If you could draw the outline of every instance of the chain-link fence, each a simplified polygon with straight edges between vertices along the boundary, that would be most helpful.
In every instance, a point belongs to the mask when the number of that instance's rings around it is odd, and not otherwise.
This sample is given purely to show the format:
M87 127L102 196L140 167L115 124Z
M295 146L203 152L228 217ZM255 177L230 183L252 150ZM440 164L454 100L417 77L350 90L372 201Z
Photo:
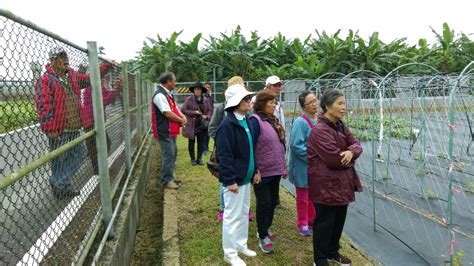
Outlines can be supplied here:
M210 94L215 103L224 102L225 98L224 93L227 88L227 81L212 81L208 83L211 85L212 91ZM175 97L178 104L182 104L186 98L192 94L189 90L190 85L191 86L196 82L178 82L176 86ZM246 88L252 91L258 91L262 90L265 86L265 81L245 81Z
M1 141L0 164L0 200L2 207L0 214L0 264L66 264L83 261L91 242L103 220L107 223L111 217L111 208L121 204L112 200L123 178L131 166L132 157L148 130L150 123L148 106L151 101L151 84L127 72L118 63L98 58L95 44L85 49L70 42L6 11L0 9L0 137ZM89 63L99 60L96 68ZM103 189L106 183L111 185Z

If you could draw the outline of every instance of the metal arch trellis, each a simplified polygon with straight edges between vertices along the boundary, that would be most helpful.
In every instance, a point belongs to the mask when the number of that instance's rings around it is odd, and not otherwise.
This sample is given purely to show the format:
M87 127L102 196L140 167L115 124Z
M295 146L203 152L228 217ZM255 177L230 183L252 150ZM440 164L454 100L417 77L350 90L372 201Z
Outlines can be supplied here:
M384 162L385 158L381 158L381 153L383 142L384 129L383 128L383 102L384 100L386 83L391 80L393 75L401 70L406 68L415 66L428 68L436 73L440 73L437 70L430 66L425 64L415 63L409 63L400 66L394 69L387 74L377 85L374 100L374 110L380 107L380 129L378 133L376 130L376 115L377 115L375 111L372 112L372 128L374 129L372 133L372 156L373 154L372 168L373 182L375 182L376 170L376 161ZM387 174L390 175L388 169L390 162L390 150L391 146L389 141L388 149L387 168ZM388 110L392 110L392 104L393 100L390 96L388 99ZM379 136L379 146L377 150L375 149L377 136L377 132ZM388 121L392 121L392 112L389 112L389 116ZM392 123L389 123L388 131L391 132L392 128ZM375 219L375 201L374 204L374 221ZM375 227L375 220L374 222L374 229Z
M328 80L325 78L333 76L345 77L345 74L338 72L328 72L330 73L326 73L320 76L311 83L308 89L309 90L311 91L314 88L316 88L315 91L316 92L319 97L321 93L321 90L319 82L322 80Z
M470 153L472 152L470 151L474 141L474 132L472 128L472 124L471 119L468 112L469 109L465 102L464 97L461 97L462 104L463 106L464 112L468 126L470 133L471 137L471 141L469 143L466 148L466 154L469 156L474 156L474 153ZM463 77L460 76L461 80L458 84L462 84L463 83L462 81L467 79L471 80L473 75L471 72L473 72L474 68L470 68L468 72L463 74Z
M455 162L454 157L454 137L456 128L455 123L456 123L454 114L455 110L455 94L459 91L461 80L467 73L471 72L474 67L474 60L466 66L460 74L452 88L449 98L450 102L449 115L449 128L448 151L448 157L451 162L450 167L448 171L449 182L448 189L448 227L450 232L451 246L451 250L455 240L455 235L453 229L452 203L453 197L453 170ZM451 251L450 258L450 264L453 265L453 254ZM471 134L472 136L472 130L470 127Z

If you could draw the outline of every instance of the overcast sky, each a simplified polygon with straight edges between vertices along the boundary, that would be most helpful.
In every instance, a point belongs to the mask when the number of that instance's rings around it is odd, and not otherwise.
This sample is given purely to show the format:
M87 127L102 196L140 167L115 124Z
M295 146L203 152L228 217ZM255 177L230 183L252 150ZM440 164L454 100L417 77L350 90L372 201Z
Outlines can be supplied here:
M303 1L293 0L289 1L275 0L269 1L247 0L232 1L188 0L156 1L134 0L78 0L74 1L54 0L0 0L0 7L11 11L17 15L53 32L85 48L87 41L97 41L98 45L106 47L106 57L119 61L133 58L140 49L146 37L154 37L158 34L167 38L172 32L184 30L181 39L188 40L201 31L206 36L230 31L240 24L245 34L256 29L262 37L271 37L280 31L287 37L305 37L317 30L332 33L339 29L346 30L351 29L358 30L365 39L374 31L379 31L381 40L388 41L401 37L408 37L408 43L415 44L421 36L432 42L434 38L429 25L441 32L442 23L447 22L457 32L474 33L473 0L428 1L424 0L345 0Z

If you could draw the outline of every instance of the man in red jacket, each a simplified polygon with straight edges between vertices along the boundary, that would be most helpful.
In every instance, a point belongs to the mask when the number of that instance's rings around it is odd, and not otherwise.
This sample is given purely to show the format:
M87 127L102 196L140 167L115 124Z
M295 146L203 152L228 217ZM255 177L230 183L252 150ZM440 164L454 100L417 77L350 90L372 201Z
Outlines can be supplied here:
M52 151L64 145L70 141L80 136L80 132L86 119L80 104L80 83L88 79L88 74L81 74L73 70L69 66L69 61L67 53L61 49L55 48L49 53L50 63L46 65L46 72L42 75L41 79L37 81L35 86L36 90L35 101L41 130L46 133L49 141L49 149ZM83 143L81 143L50 161L52 174L49 180L52 190L56 197L60 198L77 196L81 193L73 184L72 179L81 166L85 156L85 148Z

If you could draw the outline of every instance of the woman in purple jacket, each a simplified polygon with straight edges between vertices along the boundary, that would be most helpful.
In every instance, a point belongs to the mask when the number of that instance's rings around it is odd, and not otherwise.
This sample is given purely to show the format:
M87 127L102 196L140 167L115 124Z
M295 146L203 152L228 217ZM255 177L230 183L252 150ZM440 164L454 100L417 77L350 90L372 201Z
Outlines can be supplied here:
M355 162L362 152L361 144L352 134L349 129L341 120L345 114L345 98L339 90L327 90L321 98L320 103L323 113L318 115L318 124L311 130L307 146L309 195L314 204L317 215L314 221L313 234L314 265L329 265L329 260L335 261L342 265L350 265L351 260L339 254L339 243L346 217L348 205L355 200L355 191L362 192L362 186L355 169Z
M203 96L203 91L206 90L200 82L197 82L188 89L195 95L187 97L181 109L182 113L186 116L187 122L183 130L183 136L189 139L188 145L188 149L190 156L192 165L203 165L202 156L206 139L209 121L212 115L212 106L209 100ZM196 138L198 148L196 161L195 148Z
M285 133L284 129L274 114L276 103L276 98L273 93L266 91L262 91L256 95L256 99L254 105L254 114L249 121L255 132L256 140L255 155L259 172L262 178L261 183L253 185L256 198L256 212L259 241L259 246L264 253L273 253L273 241L275 237L270 230L272 223L279 192L280 178L287 178L288 174L285 159Z

